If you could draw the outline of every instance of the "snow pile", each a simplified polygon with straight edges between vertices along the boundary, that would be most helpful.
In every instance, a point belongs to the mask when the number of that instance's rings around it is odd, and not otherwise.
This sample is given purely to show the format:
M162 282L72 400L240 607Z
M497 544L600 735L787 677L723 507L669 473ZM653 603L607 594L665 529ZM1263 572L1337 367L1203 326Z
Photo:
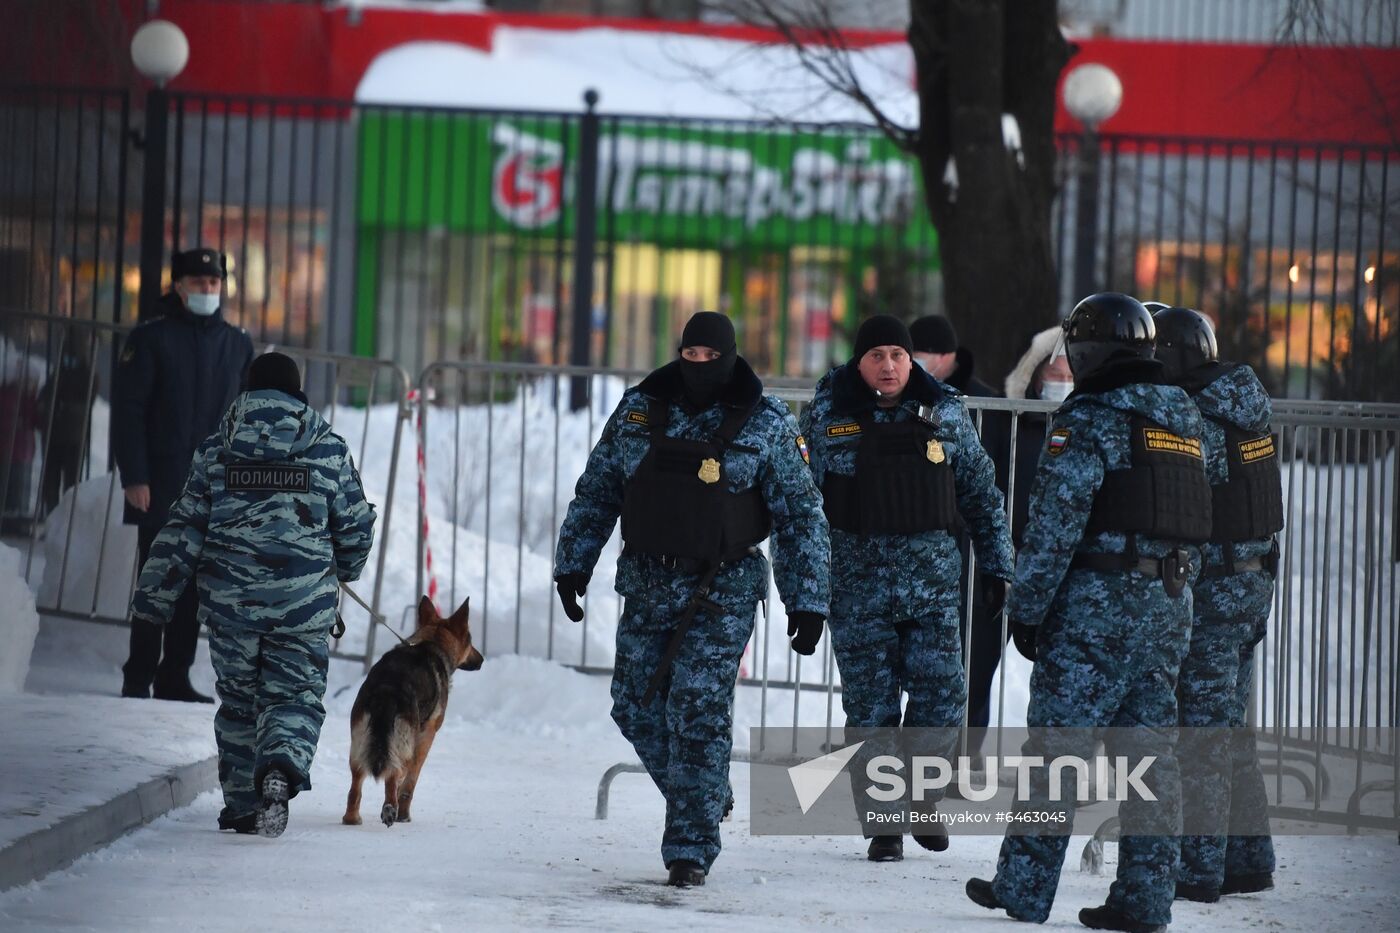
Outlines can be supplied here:
M64 493L54 511L45 520L42 541L43 569L39 591L40 605L49 610L96 615L108 618L125 618L129 606L137 552L137 529L122 523L124 497L115 474L96 475Z
M809 121L871 121L866 110L831 90L803 67L796 52L783 43L759 44L707 36L664 34L603 28L562 31L500 26L494 30L491 51L448 42L409 42L383 52L367 69L356 91L356 100L369 103L578 111L585 88L598 90L602 112L734 119L779 118ZM907 42L899 41L851 51L849 58L856 82L894 121L913 126L917 121L913 55Z
M47 368L42 356L31 353L24 353L19 345L5 337L0 335L0 385L9 385L19 381L25 381L36 390L47 381Z
M39 621L34 599L24 579L23 559L20 552L0 543L0 608L0 653L0 693L22 693L29 667L30 659L39 625Z

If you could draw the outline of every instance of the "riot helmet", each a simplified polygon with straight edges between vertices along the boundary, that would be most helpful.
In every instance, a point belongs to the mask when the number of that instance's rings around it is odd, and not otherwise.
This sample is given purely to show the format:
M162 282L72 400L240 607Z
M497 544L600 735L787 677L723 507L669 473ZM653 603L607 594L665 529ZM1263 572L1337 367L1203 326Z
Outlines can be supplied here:
M1138 300L1128 295L1114 292L1103 292L1088 297L1079 302L1063 324L1066 353L1077 383L1117 360L1152 360L1156 332L1152 316Z
M1164 364L1167 380L1176 382L1187 373L1208 362L1217 361L1219 357L1216 338L1212 324L1205 316L1194 310L1181 307L1167 307L1153 312L1157 335L1155 357Z

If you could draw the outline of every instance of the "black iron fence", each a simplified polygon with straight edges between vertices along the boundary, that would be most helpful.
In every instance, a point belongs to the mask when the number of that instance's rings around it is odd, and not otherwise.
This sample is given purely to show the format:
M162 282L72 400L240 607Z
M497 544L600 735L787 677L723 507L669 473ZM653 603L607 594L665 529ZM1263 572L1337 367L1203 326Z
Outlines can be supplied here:
M735 318L744 354L769 375L810 376L846 354L854 324L874 307L912 315L943 310L937 236L927 219L917 166L872 128L606 115L410 107L214 95L154 94L138 105L122 90L0 90L0 306L126 322L136 320L142 261L163 269L172 249L213 244L230 257L226 313L262 342L391 358L413 372L434 361L585 362L644 369L669 356L681 324L695 309L718 308ZM1255 363L1276 395L1393 400L1400 353L1400 186L1393 175L1400 151L1350 146L1106 136L1086 148L1082 137L1067 136L1054 231L1063 284L1047 301L1063 313L1080 293L1103 286L1202 308L1218 321L1225 353Z

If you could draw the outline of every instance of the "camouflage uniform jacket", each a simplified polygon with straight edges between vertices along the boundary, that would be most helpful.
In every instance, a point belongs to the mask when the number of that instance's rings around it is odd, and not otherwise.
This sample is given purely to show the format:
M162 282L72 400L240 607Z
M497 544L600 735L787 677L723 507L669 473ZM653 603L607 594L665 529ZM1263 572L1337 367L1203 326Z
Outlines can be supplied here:
M829 372L818 384L812 404L803 412L801 424L811 452L810 464L816 486L820 489L828 472L854 476L860 433L851 431L857 416L871 410L876 423L914 419L921 404L933 407L936 436L952 466L958 511L970 534L981 571L992 576L1009 580L1013 574L1012 551L1002 494L996 485L995 467L983 447L959 393L914 365L900 405L882 409L852 362ZM902 620L926 615L932 606L958 594L962 560L956 536L942 530L910 535L861 535L832 528L833 603L847 605L841 615Z
M168 621L174 604L192 575L199 586L201 623L264 632L315 633L329 631L335 620L339 582L356 580L369 556L375 518L344 440L311 407L279 391L264 390L242 393L225 413L221 427L197 451L183 492L150 550L132 605L132 616L158 623ZM271 485L283 486L282 491L266 491L270 472L285 471Z
M1122 554L1127 549L1126 535L1120 531L1084 534L1093 505L1107 470L1127 469L1131 464L1130 418L1138 414L1180 436L1200 439L1203 429L1201 416L1183 389L1141 381L1099 391L1077 390L1054 414L1052 427L1035 477L1025 537L1018 555L1015 579L1007 602L1010 620L1035 626L1044 619L1069 570L1075 552ZM1144 557L1164 557L1177 543L1138 534L1139 553Z
M795 418L783 402L762 394L762 383L742 358L737 359L733 376L717 403L696 413L682 402L679 366L675 362L656 370L637 386L626 391L591 453L560 531L554 574L580 573L589 577L621 513L625 485L650 449L647 412L652 399L670 400L667 437L707 441L719 427L727 408L757 406L725 455L721 467L733 493L758 486L773 519L770 547L777 588L787 610L827 614L829 598L829 550L826 518L806 464ZM666 588L694 577L663 568L656 558L624 552L619 560L615 589L626 598L647 598ZM746 593L756 600L768 598L768 572L761 555L724 567L715 588L732 593Z

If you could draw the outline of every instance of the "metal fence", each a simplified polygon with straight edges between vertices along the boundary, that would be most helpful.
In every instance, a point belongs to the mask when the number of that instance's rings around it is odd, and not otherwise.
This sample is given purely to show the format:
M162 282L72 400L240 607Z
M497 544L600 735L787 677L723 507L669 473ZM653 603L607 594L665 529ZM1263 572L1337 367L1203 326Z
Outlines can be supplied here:
M0 540L22 551L24 579L36 590L39 612L58 617L125 625L137 568L136 529L122 524L123 493L111 454L111 389L116 358L129 327L105 322L7 311L0 320ZM350 447L378 511L375 560L358 585L363 599L377 614L383 600L389 550L384 544L394 532L397 453L409 411L409 377L392 362L280 347L299 363L309 401L341 433L358 439ZM347 602L343 612L349 631L333 648L333 656L370 663L376 655L374 630L369 611ZM373 415L377 430L368 430Z
M661 360L688 314L703 307L723 310L736 320L742 350L763 372L810 378L844 355L855 323L874 307L933 312L943 308L936 233L927 220L916 165L870 127L659 118L580 111L562 113L369 105L340 101L152 93L143 104L114 89L0 89L0 306L121 322L134 321L143 268L151 292L172 249L203 243L220 247L231 259L226 311L259 340L394 360L412 373L435 361L505 361L649 368ZM1384 378L1400 360L1400 192L1393 176L1400 151L1356 146L1113 136L1064 138L1061 194L1053 221L1062 285L1046 302L1064 311L1082 291L1107 286L1201 307L1216 318L1228 353L1254 363L1277 396L1395 401L1395 381Z
M1400 538L1400 406L1279 401L1273 418L1284 470L1286 527L1280 538L1282 561L1269 632L1256 665L1251 721L1259 730L1279 802L1309 793L1279 810L1323 822L1400 827L1400 797L1393 782L1376 784L1370 776L1399 769L1397 667L1400 662ZM454 605L471 595L475 638L484 651L526 653L600 674L611 671L614 632L623 608L611 585L619 544L616 534L605 547L587 591L585 621L571 624L556 605L551 566L560 525L589 452L635 372L519 365L442 363L429 367L420 378L425 494L420 503L419 593L435 580L443 599ZM837 737L842 724L839 677L827 638L816 656L805 660L789 651L775 593L760 614L743 663L736 706L736 731L744 726L824 726ZM969 398L979 428L988 417L1010 418L1012 438L1039 444L1051 403ZM1009 649L992 687L992 725L1023 724L1029 668ZM1374 799L1331 799L1324 793L1339 768L1353 768ZM769 389L795 406L810 398L810 385L789 380ZM1014 447L1008 459L1009 503L1032 477L1017 474ZM577 411L570 408L570 382L584 378L588 404ZM964 665L971 663L971 638L964 635Z

